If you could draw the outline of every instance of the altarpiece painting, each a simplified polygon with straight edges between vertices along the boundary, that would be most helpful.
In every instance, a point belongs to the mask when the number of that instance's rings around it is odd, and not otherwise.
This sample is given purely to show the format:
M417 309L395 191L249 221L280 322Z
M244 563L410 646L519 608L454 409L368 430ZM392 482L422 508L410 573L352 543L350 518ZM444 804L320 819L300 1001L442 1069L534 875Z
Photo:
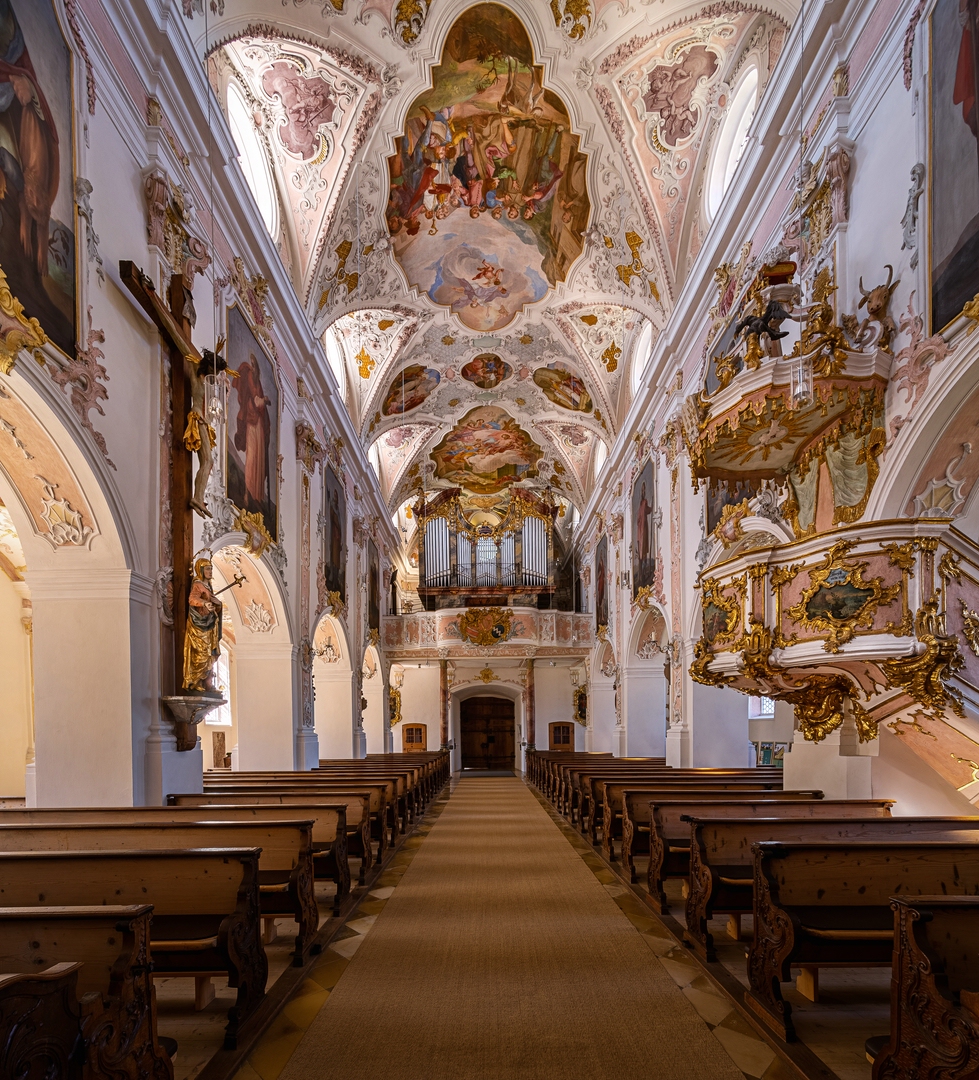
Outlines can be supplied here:
M76 339L76 271L73 191L72 88L71 58L50 0L0 0L0 265L13 295L20 301L28 318L36 318L52 342L65 353L74 356Z
M595 598L596 628L607 627L609 622L608 582L608 535L603 535L597 544L595 562Z
M634 483L632 495L632 584L634 597L643 588L651 588L654 582L655 568L655 547L653 535L654 493L654 483L653 460L649 457Z
M323 536L325 555L324 560L327 592L338 594L342 603L346 603L346 573L347 553L346 530L346 496L343 484L330 464L324 464L324 485Z
M239 308L235 306L228 310L227 358L229 368L238 374L231 381L227 409L227 495L237 508L252 514L261 514L266 529L274 541L278 541L279 390L274 366Z
M940 331L962 311L963 306L979 292L979 104L976 91L979 84L979 29L976 5L968 0L938 0L931 17L930 158L930 252L932 333Z

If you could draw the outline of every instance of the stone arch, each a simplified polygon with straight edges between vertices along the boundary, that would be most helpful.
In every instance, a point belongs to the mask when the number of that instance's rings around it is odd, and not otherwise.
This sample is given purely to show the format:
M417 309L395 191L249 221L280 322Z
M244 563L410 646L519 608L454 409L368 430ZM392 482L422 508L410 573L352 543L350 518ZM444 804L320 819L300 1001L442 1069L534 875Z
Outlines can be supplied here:
M367 703L362 714L362 723L367 753L382 753L388 750L389 734L390 728L387 703L387 690L388 680L386 676L379 651L375 645L369 644L365 651L362 667L363 686L363 698Z
M154 623L153 582L134 568L134 543L114 485L82 446L64 403L40 383L30 358L24 358L0 386L0 495L25 555L20 598L30 602L34 762L26 766L25 797L29 805L120 805L152 801L158 782L145 755L160 716L159 691L150 652ZM133 671L144 673L141 681L134 680Z
M228 636L227 646L232 658L232 699L234 732L233 767L243 769L294 769L297 725L301 722L298 701L298 675L297 650L293 642L284 598L272 569L237 543L227 541L211 548L217 588L228 586L237 579L244 579L240 586L233 586L224 593L225 609L233 624L233 635Z
M347 631L342 621L333 615L323 613L318 622L312 639L313 651L314 719L320 754L323 758L342 758L359 756L358 720L360 716L359 701L354 702L357 682Z

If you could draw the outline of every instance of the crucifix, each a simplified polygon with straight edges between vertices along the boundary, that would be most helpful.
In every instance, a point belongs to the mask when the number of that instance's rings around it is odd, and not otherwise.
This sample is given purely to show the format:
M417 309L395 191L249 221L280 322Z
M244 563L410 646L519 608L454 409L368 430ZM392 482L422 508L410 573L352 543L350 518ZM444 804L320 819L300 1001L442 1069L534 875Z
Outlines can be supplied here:
M199 474L210 465L210 430L204 414L203 378L224 368L224 361L209 351L199 352L191 341L193 310L185 273L173 273L165 302L151 279L129 260L119 264L121 280L157 327L170 361L169 444L163 451L169 454L169 491L164 493L163 519L169 522L169 536L163 537L172 568L172 619L161 627L161 674L162 692L164 699L186 695L183 676L183 648L186 632L194 546L194 511L207 516L202 497L207 473L194 490L192 452L199 454ZM191 749L197 744L188 732L178 730L178 749ZM206 455L200 452L200 440L208 442Z

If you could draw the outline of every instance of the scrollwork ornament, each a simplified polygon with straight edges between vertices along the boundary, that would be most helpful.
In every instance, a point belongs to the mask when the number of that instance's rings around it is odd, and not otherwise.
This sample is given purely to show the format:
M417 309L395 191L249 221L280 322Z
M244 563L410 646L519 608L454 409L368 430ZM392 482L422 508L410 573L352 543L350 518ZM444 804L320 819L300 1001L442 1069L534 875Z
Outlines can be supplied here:
M964 715L962 697L959 691L946 683L964 663L959 650L957 636L945 634L945 616L939 612L939 596L935 595L921 606L915 617L915 631L918 641L926 646L923 653L881 661L881 667L890 688L901 688L935 718L947 708L951 708L959 717Z

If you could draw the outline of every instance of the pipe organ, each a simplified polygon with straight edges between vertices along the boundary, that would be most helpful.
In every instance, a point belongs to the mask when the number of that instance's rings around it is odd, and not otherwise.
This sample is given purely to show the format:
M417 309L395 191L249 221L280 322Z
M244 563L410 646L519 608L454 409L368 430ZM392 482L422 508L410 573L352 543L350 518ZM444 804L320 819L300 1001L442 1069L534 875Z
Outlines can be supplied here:
M430 500L423 496L413 509L419 521L419 595L428 609L482 602L528 603L548 607L554 587L554 517L558 509L531 493L519 489L512 492L505 513L475 515L464 508L458 488L438 493Z

